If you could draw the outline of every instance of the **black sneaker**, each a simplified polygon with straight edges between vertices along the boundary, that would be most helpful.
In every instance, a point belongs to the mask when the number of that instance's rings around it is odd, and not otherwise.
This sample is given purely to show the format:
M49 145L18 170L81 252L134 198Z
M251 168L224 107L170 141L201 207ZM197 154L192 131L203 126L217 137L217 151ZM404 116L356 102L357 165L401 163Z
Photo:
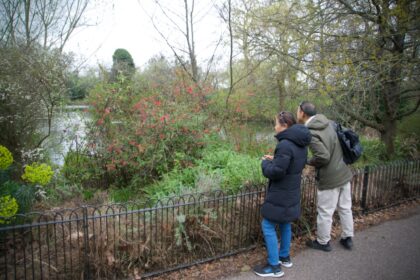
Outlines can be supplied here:
M353 246L353 242L351 237L348 237L340 240L340 244L345 248L349 250L351 250Z
M291 261L290 256L286 257L280 257L279 259L279 263L280 265L286 267L286 268L290 268L294 265L293 264Z
M326 244L325 245L321 244L316 240L308 240L306 243L307 246L314 249L321 250L326 252L330 252L332 249L332 248L329 243L329 242Z
M285 274L284 273L281 269L280 265L273 266L268 264L264 266L258 266L254 268L254 273L259 276L264 277L281 277Z

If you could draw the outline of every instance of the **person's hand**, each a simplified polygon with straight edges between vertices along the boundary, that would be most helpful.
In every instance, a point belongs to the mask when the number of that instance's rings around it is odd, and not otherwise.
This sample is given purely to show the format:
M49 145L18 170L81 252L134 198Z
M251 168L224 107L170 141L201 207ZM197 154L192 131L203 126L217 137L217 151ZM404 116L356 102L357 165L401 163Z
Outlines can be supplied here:
M262 158L262 160L273 160L273 156L271 155L264 155Z

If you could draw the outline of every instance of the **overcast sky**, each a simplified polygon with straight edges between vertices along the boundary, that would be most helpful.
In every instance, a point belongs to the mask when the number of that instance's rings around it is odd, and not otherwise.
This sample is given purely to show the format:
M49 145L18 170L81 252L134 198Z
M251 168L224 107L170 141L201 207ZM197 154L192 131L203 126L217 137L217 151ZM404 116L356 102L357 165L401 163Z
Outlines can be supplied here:
M66 46L65 50L73 52L81 59L86 59L85 65L95 66L99 63L108 66L112 65L112 55L116 48L123 48L128 50L132 56L137 67L142 67L152 56L162 53L173 59L173 54L165 42L153 26L150 16L152 17L159 30L166 36L171 43L180 48L185 48L184 39L179 31L175 29L175 24L166 18L154 0L106 0L104 1L92 1L91 6L85 15L86 20L94 26L84 27L75 32ZM195 29L197 56L200 63L204 64L206 59L210 58L217 42L222 34L226 32L226 28L219 16L215 6L217 1L207 0L196 0L195 7ZM185 24L176 14L183 17L183 0L158 0L160 5L171 18L183 28ZM222 45L218 50L222 53Z

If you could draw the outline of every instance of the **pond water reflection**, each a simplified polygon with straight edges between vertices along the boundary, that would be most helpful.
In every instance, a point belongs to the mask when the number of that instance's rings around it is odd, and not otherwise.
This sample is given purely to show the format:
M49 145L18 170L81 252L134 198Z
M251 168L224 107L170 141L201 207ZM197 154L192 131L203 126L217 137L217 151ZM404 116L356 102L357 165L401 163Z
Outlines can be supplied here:
M50 137L43 143L43 148L46 149L51 159L52 163L62 166L64 163L64 158L70 149L77 149L78 145L82 145L86 135L86 125L90 118L87 110L89 107L85 105L74 105L72 106L65 106L56 112L52 124ZM42 129L43 133L48 133L48 127L46 123Z
M66 155L71 149L75 150L84 144L87 131L87 124L90 120L90 116L87 110L89 107L85 105L74 105L72 106L65 106L57 112L53 121L51 131L51 135L44 143L43 148L46 149L52 162L57 165L62 166ZM244 122L240 124L230 125L221 130L219 134L222 139L228 140L237 147L241 147L246 150L249 149L265 151L272 147L275 142L273 125L269 123ZM43 133L47 133L48 129L47 124L44 124Z

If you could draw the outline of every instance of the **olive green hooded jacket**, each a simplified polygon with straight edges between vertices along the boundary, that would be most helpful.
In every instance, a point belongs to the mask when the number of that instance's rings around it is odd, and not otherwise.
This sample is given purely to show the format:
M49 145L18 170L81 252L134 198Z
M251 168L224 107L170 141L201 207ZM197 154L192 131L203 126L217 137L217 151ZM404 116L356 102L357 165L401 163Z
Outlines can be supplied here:
M317 171L318 188L321 190L332 189L343 185L351 181L353 175L349 167L343 162L343 153L335 130L331 121L321 114L316 114L306 125L311 132L312 138L309 148L312 153L313 157L308 160L308 164L314 166Z

